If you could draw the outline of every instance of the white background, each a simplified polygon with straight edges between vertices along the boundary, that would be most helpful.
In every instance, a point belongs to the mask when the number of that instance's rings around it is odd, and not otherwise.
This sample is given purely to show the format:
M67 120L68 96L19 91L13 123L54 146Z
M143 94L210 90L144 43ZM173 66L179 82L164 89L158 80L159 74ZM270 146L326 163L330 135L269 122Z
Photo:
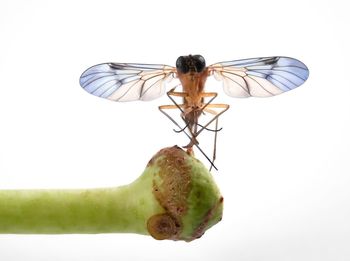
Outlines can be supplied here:
M211 82L219 94L217 101L231 104L231 109L219 120L223 130L219 133L217 165L220 171L213 173L225 199L224 219L200 239L190 243L154 240L150 237L130 234L49 236L0 235L0 260L260 260L333 260L350 260L350 156L349 20L347 1L262 1L258 0L242 1L136 1L39 1L1 0L0 8L0 189L15 188L85 188L127 184L138 177L153 154L163 147L186 143L186 138L172 131L173 125L157 109L158 105L170 103L166 97L150 102L116 103L89 95L80 88L78 81L80 74L89 66L103 62L128 62L173 64L179 55L199 53L205 56L208 64L227 60L276 55L284 55L301 59L310 68L310 78L302 87L279 96L265 99L234 99L226 97L217 83Z

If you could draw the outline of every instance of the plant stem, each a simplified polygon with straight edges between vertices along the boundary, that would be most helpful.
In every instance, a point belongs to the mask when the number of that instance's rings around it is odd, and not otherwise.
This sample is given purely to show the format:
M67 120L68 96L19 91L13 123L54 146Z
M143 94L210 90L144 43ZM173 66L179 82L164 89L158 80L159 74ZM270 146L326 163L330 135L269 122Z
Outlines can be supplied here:
M154 198L152 191L152 180L150 175L144 175L129 185L113 188L77 190L6 190L0 191L0 233L37 234L89 233L98 233L129 232L141 234L148 234L147 227L147 221L154 213L163 212L162 208Z
M133 233L150 235L157 239L166 239L190 241L202 236L205 231L221 220L223 207L223 199L211 175L201 162L200 162L177 146L161 149L149 162L143 174L131 184L114 188L63 190L0 190L0 233L17 234L31 234L114 233Z

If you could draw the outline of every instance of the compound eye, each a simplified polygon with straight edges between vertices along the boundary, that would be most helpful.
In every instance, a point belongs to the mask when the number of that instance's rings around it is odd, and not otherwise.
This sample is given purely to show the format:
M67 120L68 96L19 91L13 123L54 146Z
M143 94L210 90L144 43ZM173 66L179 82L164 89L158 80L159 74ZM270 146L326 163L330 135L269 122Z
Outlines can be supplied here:
M185 57L181 56L177 59L176 63L176 67L179 72L184 73L184 74L189 72L189 67L187 63L187 59L186 61Z
M195 55L193 56L194 60L194 64L197 72L201 72L205 69L206 65L206 63L204 57L200 55Z

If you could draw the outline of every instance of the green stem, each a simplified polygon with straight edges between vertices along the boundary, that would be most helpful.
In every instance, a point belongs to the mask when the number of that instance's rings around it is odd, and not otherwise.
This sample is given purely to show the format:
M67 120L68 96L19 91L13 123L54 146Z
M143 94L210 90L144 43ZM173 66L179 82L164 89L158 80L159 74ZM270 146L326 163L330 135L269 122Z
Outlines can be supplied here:
M161 150L151 159L142 175L129 185L113 188L69 190L0 190L0 233L23 234L60 234L83 233L134 233L150 235L157 239L169 239L190 241L199 237L209 228L221 220L223 207L223 199L212 177L203 164L177 146Z
M113 188L78 190L6 190L0 191L0 233L12 233L25 234L29 233L42 234L87 233L96 233L129 232L141 234L148 234L147 227L147 220L155 213L163 212L162 208L154 198L151 188L152 186L152 178L148 175L144 175L129 185Z

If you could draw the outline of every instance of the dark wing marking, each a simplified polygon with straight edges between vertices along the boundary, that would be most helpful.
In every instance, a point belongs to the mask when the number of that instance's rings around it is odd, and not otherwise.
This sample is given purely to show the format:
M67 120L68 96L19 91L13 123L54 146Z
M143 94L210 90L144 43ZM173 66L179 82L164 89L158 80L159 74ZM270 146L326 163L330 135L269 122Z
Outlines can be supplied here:
M80 85L88 92L96 96L116 101L130 101L141 100L146 101L155 99L163 95L166 89L165 84L175 78L176 70L175 68L167 65L123 63L105 63L93 66L86 70L80 77Z
M276 56L274 57L269 57L246 59L219 63L209 66L209 72L214 75L216 79L223 81L224 92L228 95L234 97L264 97L273 96L293 89L299 86L305 82L309 75L309 70L303 63L296 59L287 57Z

